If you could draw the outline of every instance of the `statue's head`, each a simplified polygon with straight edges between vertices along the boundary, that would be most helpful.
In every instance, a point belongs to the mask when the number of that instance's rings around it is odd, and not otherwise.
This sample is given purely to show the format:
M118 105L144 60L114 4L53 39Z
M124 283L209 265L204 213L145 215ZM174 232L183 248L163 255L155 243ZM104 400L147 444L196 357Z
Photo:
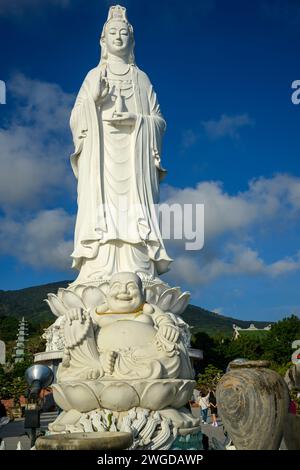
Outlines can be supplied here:
M119 312L130 313L136 310L144 301L142 282L139 276L133 273L127 272L121 272L113 275L110 280L108 293L107 294L107 302L109 310L113 312Z
M114 55L128 59L129 63L134 63L134 40L133 29L127 19L126 10L125 8L118 5L110 7L107 21L104 25L100 40L101 50L101 63L105 62L107 59L108 53Z

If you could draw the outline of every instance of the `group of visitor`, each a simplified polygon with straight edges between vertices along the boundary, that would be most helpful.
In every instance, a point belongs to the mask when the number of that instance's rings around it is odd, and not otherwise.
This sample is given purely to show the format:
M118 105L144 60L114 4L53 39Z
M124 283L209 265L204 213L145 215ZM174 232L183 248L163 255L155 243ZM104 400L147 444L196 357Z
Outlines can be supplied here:
M218 427L217 416L218 418L218 411L216 397L214 390L210 389L199 388L198 390L195 390L194 399L195 397L195 402L199 405L201 414L202 424L206 425L208 417L208 411L210 410L212 421L212 427Z

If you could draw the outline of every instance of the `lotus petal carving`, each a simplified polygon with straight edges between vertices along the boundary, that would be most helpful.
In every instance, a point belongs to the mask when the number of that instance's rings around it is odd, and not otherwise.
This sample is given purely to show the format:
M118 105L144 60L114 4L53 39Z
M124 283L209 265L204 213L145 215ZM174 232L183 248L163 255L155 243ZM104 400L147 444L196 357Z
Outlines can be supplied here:
M98 288L93 286L89 286L84 289L82 293L82 300L84 304L85 305L90 307L88 308L94 308L100 305L106 301L105 294L104 295L103 291Z
M56 402L64 411L68 411L70 409L75 409L81 412L86 412L98 408L100 405L100 403L91 387L90 387L88 382L67 382L59 384L53 384L53 395Z
M76 295L73 291L66 289L60 289L61 298L64 304L68 309L77 308L84 308L84 305L80 297Z
M58 405L65 411L67 411L74 408L82 412L88 412L99 407L116 411L126 411L135 407L140 407L155 411L169 407L180 408L187 403L191 396L195 383L193 380L174 379L159 379L152 381L147 380L131 381L105 380L99 379L94 381L62 382L53 385L54 398Z
M148 409L154 409L158 410L166 407L171 406L176 396L178 384L170 382L160 382L154 381L145 388L143 393L141 397L141 406Z
M111 384L104 388L100 398L100 402L102 407L116 411L126 411L132 408L139 406L140 399L135 389L126 382L116 382Z
M48 293L48 299L45 300L45 301L49 306L53 314L58 317L63 315L65 314L67 310L60 298L54 294L50 293L49 295Z

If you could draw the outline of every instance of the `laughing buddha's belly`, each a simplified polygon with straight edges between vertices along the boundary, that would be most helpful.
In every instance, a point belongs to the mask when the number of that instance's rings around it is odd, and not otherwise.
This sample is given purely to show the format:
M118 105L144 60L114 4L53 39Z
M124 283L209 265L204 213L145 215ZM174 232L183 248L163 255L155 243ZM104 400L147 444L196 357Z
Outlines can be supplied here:
M155 328L151 325L140 321L132 320L126 320L120 319L106 326L102 327L99 333L97 342L100 350L112 351L116 351L129 348L138 348L143 347L153 342L156 332Z

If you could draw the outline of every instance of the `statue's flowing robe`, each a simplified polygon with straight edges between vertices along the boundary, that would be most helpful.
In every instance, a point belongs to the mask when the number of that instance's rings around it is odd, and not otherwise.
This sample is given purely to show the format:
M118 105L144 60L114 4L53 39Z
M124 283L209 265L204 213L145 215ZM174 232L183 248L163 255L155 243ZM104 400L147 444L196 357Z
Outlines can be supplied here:
M115 234L110 233L105 208L104 166L105 128L103 124L101 107L96 107L92 93L99 82L101 66L99 65L88 73L81 87L72 111L70 123L74 142L75 150L71 157L71 164L75 175L78 180L78 210L75 231L74 250L72 254L74 267L81 268L82 264L97 258L99 251L99 247L112 242L112 246L116 251ZM139 240L135 240L136 244L145 247L147 255L154 266L156 273L160 274L167 271L171 260L166 253L160 232L157 214L155 207L159 200L159 182L165 171L160 165L161 146L165 125L154 90L146 74L132 64L131 74L137 118L132 137L131 149L133 162L131 183L135 186L134 190L136 209L135 215ZM133 240L121 238L122 245L127 245L127 254Z

